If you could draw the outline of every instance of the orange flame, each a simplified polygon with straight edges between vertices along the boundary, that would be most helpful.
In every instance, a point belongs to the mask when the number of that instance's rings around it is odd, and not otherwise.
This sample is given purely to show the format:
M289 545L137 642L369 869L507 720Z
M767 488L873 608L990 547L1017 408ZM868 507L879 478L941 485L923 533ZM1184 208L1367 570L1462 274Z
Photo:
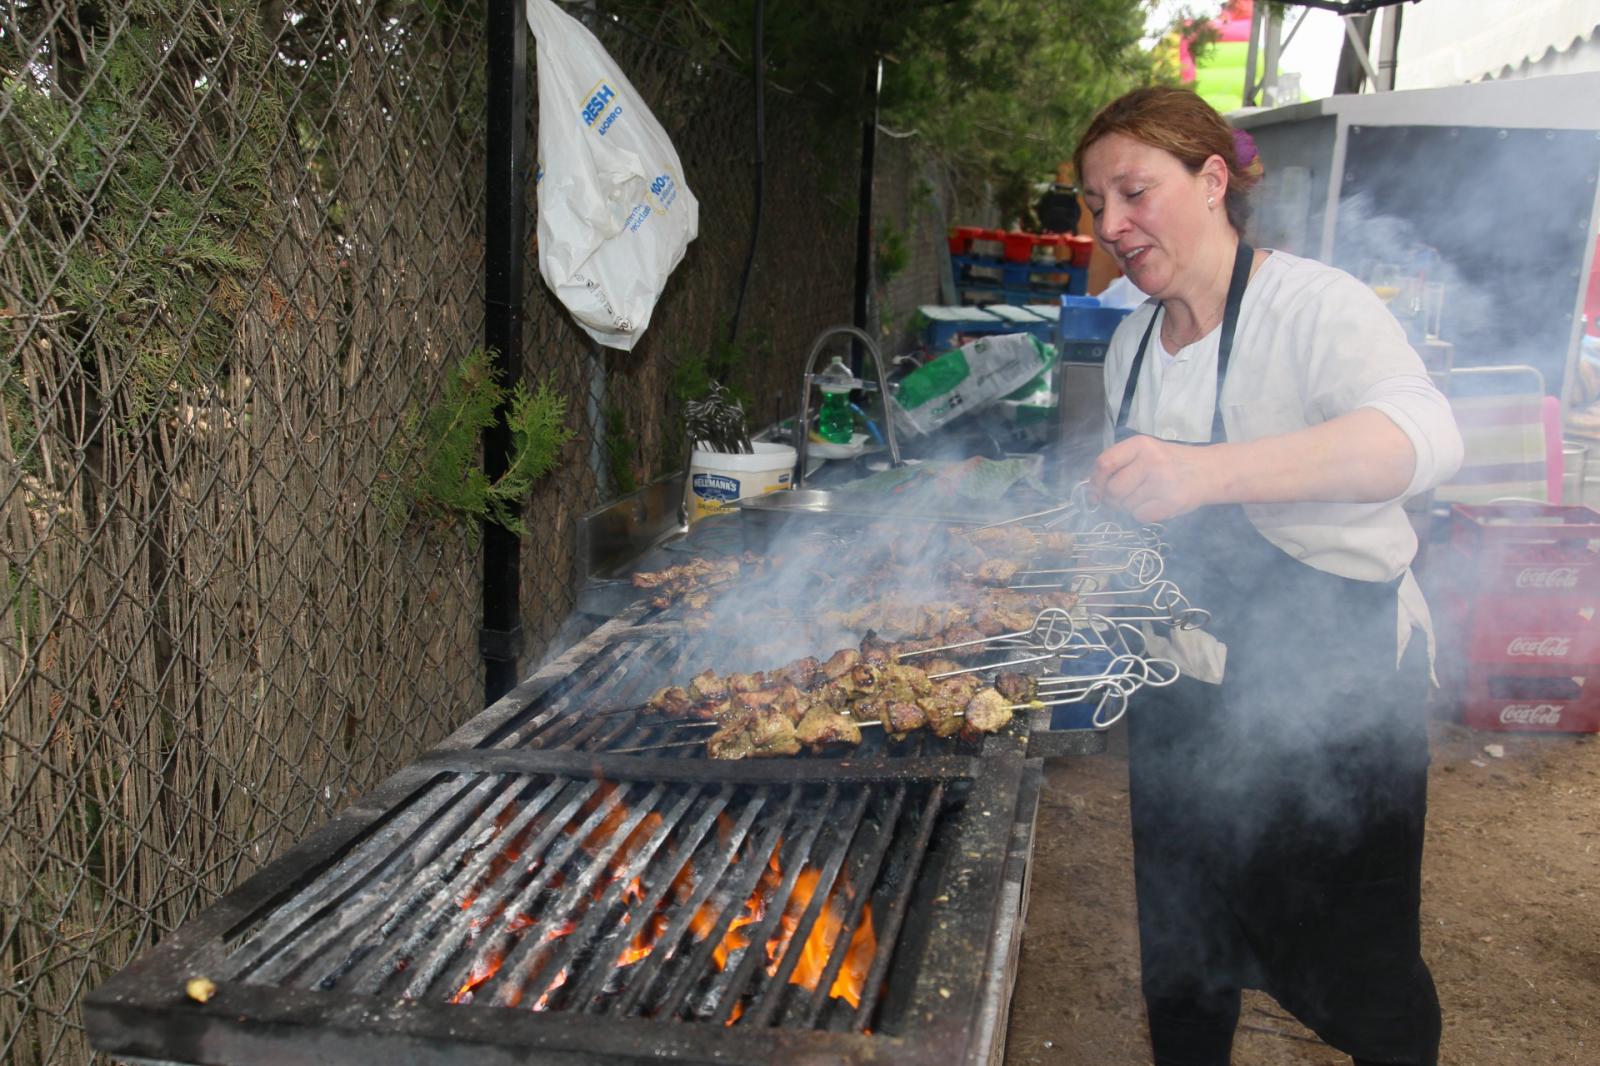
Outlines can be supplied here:
M845 920L836 892L825 902L800 950L800 956L788 980L809 990L815 989L826 969ZM853 1007L858 1007L869 969L877 948L869 904L864 907L861 919L846 949L846 956L830 988L830 996L845 999ZM776 975L802 916L815 893L820 872L808 866L799 873L789 905L780 917L780 932L767 943L768 975Z
M472 1003L473 990L495 975L499 970L503 961L503 955L498 951L491 951L475 962L467 980L449 1001L454 1004Z
M837 890L831 892L806 938L788 981L814 991L842 934L845 906ZM719 970L725 969L732 955L751 946L748 927L762 921L769 901L785 876L779 858L781 839L769 856L759 881L712 952L712 959ZM670 907L684 905L693 893L696 881L692 864L685 862L656 911L645 918L614 964L619 968L631 966L648 957L660 944L670 922ZM844 959L828 993L858 1008L877 944L869 904L849 940ZM801 870L776 932L765 945L768 975L775 976L820 880L820 871L807 865ZM594 898L601 899L664 822L658 813L648 813L618 846L607 864L609 877L596 881ZM611 842L631 815L626 805L618 803L580 843L584 850L593 855ZM503 964L504 952L496 948L475 964L468 978L449 1002L470 1004L475 989L495 975ZM506 842L480 885L492 881L518 860L532 827ZM705 941L717 924L718 914L702 902L688 922L695 941ZM505 918L502 935L517 935L538 923L537 917L518 912ZM631 877L620 897L625 905L639 904L647 897L647 886L637 877ZM546 1011L554 992L568 982L569 972L562 968L531 1008ZM582 815L592 814L618 786L606 782L582 808ZM717 817L717 833L724 847L731 846L734 823L724 812ZM541 944L568 936L578 923L569 919L542 934ZM494 914L473 918L473 935L502 918L499 907ZM733 1003L726 1025L734 1025L744 1013L741 1002ZM477 886L458 902L469 909L477 897ZM548 885L557 889L565 880L560 872L552 872ZM496 819L502 829L512 815L507 810ZM520 990L508 990L513 1005L521 1000Z

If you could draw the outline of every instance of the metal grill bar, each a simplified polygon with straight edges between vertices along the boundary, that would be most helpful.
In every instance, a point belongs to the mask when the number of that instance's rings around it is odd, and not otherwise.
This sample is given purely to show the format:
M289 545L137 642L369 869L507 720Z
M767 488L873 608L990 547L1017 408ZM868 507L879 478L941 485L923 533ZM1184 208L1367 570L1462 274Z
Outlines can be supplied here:
M678 974L655 1005L654 1017L678 1017L684 1010L687 999L695 984L707 971L707 961L727 934L734 919L753 893L770 857L779 849L802 792L801 787L791 788L780 815L769 824L755 849L747 854L726 890L720 895L717 920L708 934L697 946L688 963ZM828 794L829 806L838 787L830 784ZM758 932L749 939L764 943Z
M867 850L867 859L862 865L855 880L857 890L853 892L839 934L841 939L853 935L861 920L890 844L894 841L900 816L908 790L905 785L896 788L877 824L878 839ZM795 1015L794 1007L804 1007L798 1017L799 1025L814 1029L825 1005L831 1000L831 988L848 954L847 950L834 952L807 1002L793 1005L790 1017ZM862 999L867 997L869 985L862 988Z
M850 1028L858 1033L865 1030L876 1008L884 977L898 942L900 928L905 918L907 903L917 879L917 873L927 853L927 848L943 804L945 787L943 782L936 782L931 789L910 854L914 857L914 867L907 872L895 894L883 912L883 923L878 932L878 949L868 973L860 1002L851 1020Z
M820 916L833 897L833 889L858 830L870 797L866 790L862 790L838 832L838 839L822 868L807 907L790 937L777 971L771 975L771 981L749 1013L748 1025L768 1025L789 986L789 981ZM841 926L830 952L830 959L842 959L848 952L853 929ZM731 1001L720 1004L715 1021L724 1021L732 1006Z
M759 966L765 963L763 947L773 939L773 934L787 908L797 882L810 857L813 844L824 826L832 819L838 796L837 785L828 785L821 810L810 820L797 841L790 848L782 879L765 904L765 912L749 938L751 942L726 982L726 991L712 1016L713 1022L724 1023L731 1011L731 1005L745 994ZM859 810L863 808L867 794L864 790L857 795L855 818L859 819Z
M552 932L574 920L587 907L590 916L597 922L610 907L589 906L592 891L601 877L611 875L616 855L647 816L654 813L668 786L658 783L641 800L628 804L629 814L589 858L575 878L571 879L559 899L538 915L538 924L523 937L503 960L496 1002L503 1006L514 1006L522 1002L525 992L546 990L555 983L554 977L541 987L538 983L542 972L561 972L553 963L553 957L563 954L560 946L546 947ZM691 793L672 811L674 824L694 798ZM619 881L613 885L612 904L626 883ZM672 827L663 825L658 836L663 840ZM587 850L587 839L578 843ZM542 930L544 935L535 937L533 932Z
M617 926L594 946L593 955L602 958L618 958L623 943L633 930L641 927L641 920L652 915L690 862L719 816L726 808L732 796L732 786L725 785L705 803L704 808L682 838L674 861L671 856L655 871L654 884L628 914L628 922ZM563 999L557 1003L586 1011L613 975L601 966L592 966L569 991L563 989ZM645 966L659 954L663 960L670 954L664 934L649 957L638 965ZM752 821L759 804L751 804L748 809Z
M456 865L446 857L422 870L413 878L411 900L374 925L364 941L358 941L351 953L353 966L342 976L335 970L324 974L318 985L325 987L330 980L354 980L353 989L360 993L371 993L399 971L398 959L413 959L422 952L432 935L446 920L460 914L459 896L438 892L438 886L450 880L468 889L485 881L494 863L505 849L491 846L496 840L515 841L523 834L568 785L560 779L551 782L529 800L523 801L514 818L501 829L493 829L500 813L486 811L479 821L488 825L467 837L467 849L476 853L472 860L452 878L448 872ZM376 951L382 942L393 938L410 921L412 928L410 935L387 952ZM524 790L513 787L507 791L513 799Z
M344 892L324 905L321 917L311 916L302 928L293 929L253 965L248 948L240 953L239 976L264 981L293 981L309 966L329 960L323 956L355 927L365 925L379 937L433 894L431 888L415 889L401 897L401 901L387 912L369 913L367 906L351 901L360 898L379 904L397 898L406 886L444 878L459 864L482 837L471 828L476 824L494 824L516 797L517 789L504 780L490 780L463 794L457 806L464 816L419 839L414 848L395 852L390 844L392 875L354 878ZM375 945L358 941L353 951L338 962L337 968L321 975L312 985L323 987ZM495 789L499 793L486 807L469 801ZM418 865L427 855L436 855L435 860Z
M639 660L649 661L648 651L660 647L649 641L646 654L640 655L640 642L618 641L586 661L564 680L545 693L515 718L485 740L481 746L511 748L530 746L545 747L556 746L547 734L556 733L569 722L570 712L576 707L600 697L621 683Z
M348 899L375 875L382 884L382 871L388 868L402 874L415 857L399 854L379 835L365 841L332 869L277 912L273 926L285 932L276 940L256 939L243 941L241 949L224 963L232 974L247 980L261 970L263 979L272 980L295 968L331 938L339 935ZM426 840L443 840L452 834L465 833L477 815L476 802L486 802L503 783L483 779L469 789L454 781L443 782L402 810L386 828L389 834L409 835L420 828ZM498 812L512 797L503 794L492 805Z
M771 798L770 790L762 788L758 790L732 832L727 843L707 866L706 875L683 905L658 942L663 948L651 954L609 1013L621 1016L633 1015L653 989L664 970L664 964L675 954L670 948L680 942L693 916L712 894L729 867L733 864L750 829ZM702 967L726 931L732 915L724 915L690 956L689 967ZM755 854L770 854L783 823L794 808L800 790L796 787L791 787L776 826L768 829L764 846L757 845ZM755 877L759 876L760 865L750 862L757 867Z
M423 999L472 933L479 918L504 910L511 910L522 898L508 902L504 899L513 886L509 878L497 885L481 876L469 885L479 892L470 906L445 928L443 935L427 944L407 971L402 993L406 998ZM546 864L530 886L536 893L575 843L569 840L552 847L570 819L599 789L599 782L589 782L582 785L571 784L562 792L567 798L538 834L523 850L536 855L548 855L555 861ZM463 984L472 964L482 959L485 952L480 951L476 957L454 967L451 973L460 978L449 987L458 988ZM610 810L603 800L588 821L596 824Z

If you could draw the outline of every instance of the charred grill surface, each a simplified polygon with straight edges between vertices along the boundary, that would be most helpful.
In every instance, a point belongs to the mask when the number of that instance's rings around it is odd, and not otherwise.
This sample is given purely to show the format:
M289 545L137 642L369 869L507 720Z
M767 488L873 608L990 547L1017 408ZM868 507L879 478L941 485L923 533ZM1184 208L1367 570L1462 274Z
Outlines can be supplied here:
M739 766L703 763L691 774L635 779L646 760L611 760L604 781L562 770L507 772L489 766L581 764L580 753L444 752L391 781L91 997L87 1014L100 1046L115 1053L178 1059L183 1049L157 1045L169 1037L219 1063L261 1062L263 1029L279 1057L355 1063L383 1053L429 1063L470 1047L476 1061L509 1062L538 1048L556 1062L678 1060L760 1063L808 1055L844 1062L981 1061L982 1047L951 1056L979 1033L980 967L955 967L935 984L951 996L914 991L913 963L950 938L935 954L993 954L994 910L1012 823L987 814L1016 808L1023 765L1017 754L966 761L902 759L877 766L798 762L771 784L754 783ZM184 980L201 973L219 988L208 1006L183 999ZM377 1004L403 1002L411 1005L384 1025ZM907 926L906 915L930 909L943 917ZM369 1017L370 1030L351 1036L350 1022ZM693 1025L657 1032L662 1021Z

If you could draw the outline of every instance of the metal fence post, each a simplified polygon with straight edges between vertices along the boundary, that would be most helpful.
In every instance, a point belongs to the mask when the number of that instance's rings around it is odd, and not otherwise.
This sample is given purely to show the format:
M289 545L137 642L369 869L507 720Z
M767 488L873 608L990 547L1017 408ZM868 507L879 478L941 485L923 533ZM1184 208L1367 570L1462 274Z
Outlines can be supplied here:
M883 67L882 56L876 56L867 78L867 115L863 123L858 198L854 301L852 321L856 328L871 332L869 324L874 270L873 221L873 193L878 119ZM859 341L852 341L852 371L858 377L862 374L864 351Z
M523 270L526 218L524 193L527 163L527 32L520 0L489 0L487 7L487 154L485 220L485 343L500 379L510 385L522 379ZM516 685L523 635L520 602L519 537L491 520L483 522L483 615L479 644L485 667L485 703L492 703ZM509 464L513 444L503 404L493 425L483 433L484 469L491 482L504 473Z

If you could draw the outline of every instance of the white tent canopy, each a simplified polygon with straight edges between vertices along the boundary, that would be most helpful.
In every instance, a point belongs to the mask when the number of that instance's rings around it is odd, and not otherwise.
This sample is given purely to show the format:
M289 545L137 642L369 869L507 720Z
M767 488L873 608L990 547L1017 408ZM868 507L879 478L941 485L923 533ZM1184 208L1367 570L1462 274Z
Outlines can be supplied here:
M1481 80L1600 71L1600 0L1430 0L1405 6L1398 46L1395 87L1399 89L1432 88Z

